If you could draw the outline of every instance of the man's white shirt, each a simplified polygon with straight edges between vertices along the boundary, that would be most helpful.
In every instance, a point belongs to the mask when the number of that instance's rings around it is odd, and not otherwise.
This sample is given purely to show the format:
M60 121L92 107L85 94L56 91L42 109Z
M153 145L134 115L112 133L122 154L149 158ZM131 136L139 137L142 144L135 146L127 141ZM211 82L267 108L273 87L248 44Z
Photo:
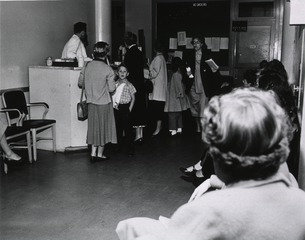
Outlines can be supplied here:
M81 57L83 58L87 58L87 56L86 51L84 45L81 40L78 36L74 34L65 45L63 50L61 58L72 58L72 59Z

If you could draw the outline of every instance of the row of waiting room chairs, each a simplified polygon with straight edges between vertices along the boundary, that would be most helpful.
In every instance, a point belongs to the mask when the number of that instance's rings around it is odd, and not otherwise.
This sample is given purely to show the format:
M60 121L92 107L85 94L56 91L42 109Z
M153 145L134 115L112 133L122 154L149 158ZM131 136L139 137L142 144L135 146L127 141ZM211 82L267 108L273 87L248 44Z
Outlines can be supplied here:
M7 90L2 93L2 97L3 107L0 112L5 114L8 125L8 127L5 133L7 141L12 148L26 148L28 152L28 157L31 164L32 160L37 161L37 142L41 140L51 140L53 143L53 151L56 152L56 120L52 119L46 119L47 114L49 110L49 107L47 103L43 102L28 103L26 100L25 93L21 90ZM31 119L31 108L35 107L40 109L41 114L41 118ZM48 129L51 129L52 135L51 137L42 137L38 135L40 133ZM8 165L4 161L4 171L7 175L8 169Z

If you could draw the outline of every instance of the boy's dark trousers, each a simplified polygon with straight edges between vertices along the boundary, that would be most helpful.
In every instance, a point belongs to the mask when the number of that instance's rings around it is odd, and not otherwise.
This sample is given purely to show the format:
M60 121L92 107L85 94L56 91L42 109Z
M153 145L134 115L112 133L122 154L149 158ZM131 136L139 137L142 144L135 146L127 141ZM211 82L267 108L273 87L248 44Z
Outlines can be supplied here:
M120 146L122 144L123 136L123 131L124 131L127 144L128 152L130 154L134 154L134 137L132 124L131 119L131 114L129 110L130 103L126 104L120 104L118 105L118 109L114 109L115 118L116 124L118 143Z

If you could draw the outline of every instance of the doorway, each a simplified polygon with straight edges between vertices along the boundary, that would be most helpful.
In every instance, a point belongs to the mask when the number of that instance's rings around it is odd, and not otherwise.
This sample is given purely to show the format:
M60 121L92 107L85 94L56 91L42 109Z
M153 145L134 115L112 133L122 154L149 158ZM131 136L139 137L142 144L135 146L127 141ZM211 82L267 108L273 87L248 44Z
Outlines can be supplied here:
M231 55L230 63L231 75L234 77L236 86L241 86L244 72L249 69L256 69L261 61L265 60L269 61L273 59L281 60L281 48L283 23L284 5L284 1L266 0L265 1L259 0L234 0L231 4L231 26L232 26L230 39L231 41Z

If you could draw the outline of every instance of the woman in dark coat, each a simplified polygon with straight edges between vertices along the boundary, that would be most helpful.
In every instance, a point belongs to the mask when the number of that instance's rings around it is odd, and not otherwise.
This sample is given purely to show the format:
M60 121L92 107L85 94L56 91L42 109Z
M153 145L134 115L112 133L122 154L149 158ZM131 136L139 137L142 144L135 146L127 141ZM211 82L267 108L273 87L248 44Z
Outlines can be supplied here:
M124 58L124 63L129 71L128 81L132 83L136 89L135 99L135 103L132 112L132 121L133 125L136 129L135 141L141 142L143 139L143 129L146 125L145 114L146 116L146 95L144 85L144 76L143 72L144 68L144 58L142 52L138 48L137 44L137 39L136 35L128 31L125 35L124 40L125 46L126 44L127 51Z
M186 83L186 91L189 95L191 106L191 112L192 116L196 119L197 132L200 132L200 118L203 117L203 111L209 99L217 94L220 88L222 83L220 79L220 74L218 68L212 68L205 62L211 58L210 51L208 50L203 37L194 37L192 41L194 52L189 56L187 56L185 60L190 68L187 71L189 78Z

